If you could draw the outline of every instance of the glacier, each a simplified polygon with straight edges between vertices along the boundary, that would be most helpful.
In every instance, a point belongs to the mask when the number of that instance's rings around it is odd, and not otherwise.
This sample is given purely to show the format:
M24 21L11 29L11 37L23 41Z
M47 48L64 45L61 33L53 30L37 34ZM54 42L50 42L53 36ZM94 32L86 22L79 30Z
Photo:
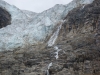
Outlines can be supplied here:
M11 15L12 20L11 21L11 25L9 25L5 27L0 29L0 51L9 50L13 50L17 48L23 48L27 45L26 44L34 45L35 44L40 44L40 43L42 44L46 38L48 36L52 35L54 29L57 24L62 21L62 20L68 13L68 12L74 8L78 7L79 5L83 5L88 4L93 2L93 0L74 0L68 4L66 5L58 4L51 8L40 13L37 13L25 10L21 10L13 5L11 5L6 2L2 0L0 0L0 7L1 7L9 12Z

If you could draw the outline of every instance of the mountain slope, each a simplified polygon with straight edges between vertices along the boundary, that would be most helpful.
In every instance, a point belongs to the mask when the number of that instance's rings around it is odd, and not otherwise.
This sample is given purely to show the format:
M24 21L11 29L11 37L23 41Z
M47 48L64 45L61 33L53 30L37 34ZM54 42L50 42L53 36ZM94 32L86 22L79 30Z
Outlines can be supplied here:
M32 14L30 18L24 10L24 12L16 7L8 4L9 3L3 2L5 1L0 0L0 7L2 7L2 8L7 10L11 16L11 25L8 25L8 26L1 29L0 30L0 50L13 50L17 48L24 48L27 44L28 43L30 45L34 45L43 43L47 37L49 38L53 31L55 27L55 26L59 25L60 22L62 22L62 20L68 12L74 8L79 6L79 4L81 5L90 3L94 0L83 0L85 1L81 0L75 0L70 3L67 5L55 5L54 7L47 10L41 13L38 13L34 15L34 12L33 15ZM28 12L29 14L31 13L29 12Z
M65 14L59 14L63 16L59 17L60 18L64 20L62 21L60 21L51 32L52 32L49 40L46 38L45 42L42 44L34 45L32 46L26 45L26 47L22 49L18 48L16 50L10 51L1 51L0 54L0 74L3 75L100 75L100 22L100 0L94 0L93 2L93 4L91 0L86 1L87 2L86 3L90 2L90 4L82 5L78 4L78 7L68 12L68 15L66 11L66 16L63 15ZM40 23L44 22L45 18L43 18L44 14L44 13L46 14L47 12L42 12L42 13L34 15L34 24L38 22L38 17L36 21L35 16L38 16L43 19ZM81 1L85 1L86 0L75 0L72 3ZM45 25L49 26L50 23L48 22ZM32 24L33 23L33 19L29 22ZM60 8L57 4L57 8L56 6L55 9ZM52 13L51 10L54 11L51 9L49 9L50 13ZM47 22L49 20L47 18L46 20ZM49 16L53 14L48 14ZM53 17L54 18L56 19L57 18ZM63 5L61 8L62 9ZM38 26L40 25L39 23Z

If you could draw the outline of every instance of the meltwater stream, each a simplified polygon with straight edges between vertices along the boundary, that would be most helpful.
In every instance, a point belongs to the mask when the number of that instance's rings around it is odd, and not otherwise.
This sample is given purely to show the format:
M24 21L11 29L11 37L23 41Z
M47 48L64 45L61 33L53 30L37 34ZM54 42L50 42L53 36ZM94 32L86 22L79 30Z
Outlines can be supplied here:
M56 61L59 57L59 55L58 54L61 49L58 48L58 46L54 46L54 50L56 50L55 54L57 55L55 55ZM50 75L49 70L52 65L53 65L52 61L51 64L50 62L46 71L46 75Z
M55 32L54 33L51 37L48 42L48 46L50 47L53 46L59 34L60 28L61 30L62 25L65 21L66 20L62 21L62 22L58 27L57 31ZM58 48L58 46L54 46L54 50L56 50L55 54L57 55L55 55L56 61L59 57L59 55L58 54L61 49ZM50 64L49 62L48 69L46 71L46 75L50 75L49 70L52 65L52 61Z
M51 46L49 47L53 46L58 36L60 30L62 26L63 22L62 21L61 25L58 26L57 30L51 37L48 42L48 46ZM55 55L56 61L59 57L59 55L58 54L61 49L60 49L56 46L54 46L54 50L56 50L55 54L57 55ZM49 70L52 65L52 61L50 64L49 62L48 69L46 71L46 75L50 75Z
M59 34L60 28L61 30L62 24L67 20L62 20L64 21L60 21L62 22L58 27L56 31L55 31L51 37L48 42L48 46L53 46Z
M62 24L59 26L58 27L57 31L53 34L48 42L48 46L53 46L58 36L60 30L62 26Z
M60 49L56 46L53 48L56 50L55 55L56 53L55 58L58 59L59 57L59 55L58 54L61 49Z
M50 75L49 72L50 67L52 66L52 61L51 63L49 63L47 71L46 69L46 74L49 75Z

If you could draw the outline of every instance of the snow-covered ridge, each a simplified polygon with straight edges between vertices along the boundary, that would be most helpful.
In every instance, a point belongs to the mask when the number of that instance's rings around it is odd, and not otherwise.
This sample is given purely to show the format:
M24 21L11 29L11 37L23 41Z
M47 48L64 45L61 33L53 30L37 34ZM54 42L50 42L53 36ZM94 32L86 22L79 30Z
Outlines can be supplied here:
M79 6L79 4L88 4L93 2L93 0L74 0L70 3L67 5L58 4L51 8L47 10L40 13L37 13L26 11L21 10L16 7L12 5L10 5L4 1L2 0L0 0L0 7L1 7L5 9L10 13L12 18L11 25L8 25L8 26L1 29L0 30L0 50L13 50L14 48L23 47L28 43L32 45L33 44L42 43L48 35L52 34L52 32L55 26L59 22L66 16L68 12L74 8Z

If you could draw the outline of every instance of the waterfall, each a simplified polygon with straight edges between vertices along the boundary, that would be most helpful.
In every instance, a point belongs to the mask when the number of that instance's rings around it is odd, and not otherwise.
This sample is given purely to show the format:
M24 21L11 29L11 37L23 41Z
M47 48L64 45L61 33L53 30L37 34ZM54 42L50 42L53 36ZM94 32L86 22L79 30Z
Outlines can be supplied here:
M47 71L46 69L46 74L49 75L50 75L49 72L50 67L52 66L52 61L51 63L49 63Z
M56 53L55 58L58 59L59 58L58 54L61 49L60 49L56 46L53 48L56 50L55 55Z
M48 42L48 46L53 46L57 38L62 25L61 23L60 27L59 25L56 32L54 32L54 33L51 37Z
M48 65L48 68L49 70L52 65L52 62Z
M48 70L46 70L46 75L50 75Z
M54 46L55 51L56 50L55 54L57 55L55 55L56 61L59 57L59 55L58 54L61 49L60 49L56 46ZM52 61L51 64L50 62L46 71L46 75L50 75L49 70L52 65Z
M58 27L56 31L55 31L51 37L48 42L48 46L53 46L58 36L58 35L63 23L65 22L63 21ZM55 58L58 59L59 58L58 54L61 49L60 49L56 46L54 46L55 51L56 49L55 55L56 53ZM48 69L46 71L46 75L50 75L49 70L52 65L52 61L48 66Z

